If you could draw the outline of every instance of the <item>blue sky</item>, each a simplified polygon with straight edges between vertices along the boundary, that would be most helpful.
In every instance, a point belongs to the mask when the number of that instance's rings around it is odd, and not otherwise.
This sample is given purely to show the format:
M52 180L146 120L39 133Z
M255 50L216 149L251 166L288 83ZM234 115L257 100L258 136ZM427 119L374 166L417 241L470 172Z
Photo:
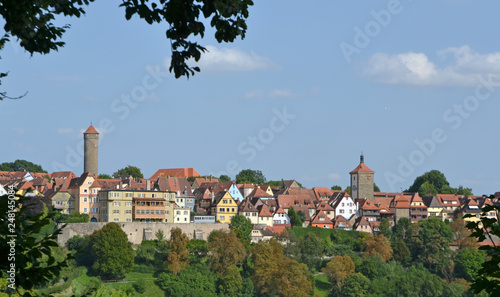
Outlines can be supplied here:
M498 117L500 86L499 1L434 1L318 1L259 1L251 8L246 39L227 44L217 44L210 29L202 43L209 49L200 62L202 72L189 79L176 79L167 72L171 52L164 25L151 26L138 19L126 21L117 1L101 1L91 4L84 18L58 20L61 24L70 23L71 27L64 36L65 47L48 55L30 56L15 43L8 44L1 53L2 71L9 70L9 76L2 80L2 89L12 96L28 93L24 99L0 101L2 147L0 162L25 159L41 165L48 171L71 170L79 175L83 171L82 133L91 123L102 132L99 155L99 173L111 173L130 164L138 166L147 178L160 168L194 167L202 174L228 174L233 178L240 169L260 169L268 179L296 179L307 187L340 185L345 188L349 182L349 172L359 164L359 155L363 150L366 164L375 172L375 181L383 191L398 191L408 188L417 176L435 168L443 172L452 186L471 186L475 195L490 194L500 190L499 155L500 138Z

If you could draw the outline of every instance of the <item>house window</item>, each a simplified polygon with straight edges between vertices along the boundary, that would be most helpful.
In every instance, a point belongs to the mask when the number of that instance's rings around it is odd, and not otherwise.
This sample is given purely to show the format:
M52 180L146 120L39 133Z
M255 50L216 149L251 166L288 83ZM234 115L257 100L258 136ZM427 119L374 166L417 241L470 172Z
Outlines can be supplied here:
M115 214L119 214L119 210L113 210L114 215Z
M126 193L125 197L129 197L128 198L132 197L132 193Z
M181 211L176 211L176 215L181 215Z
M145 214L145 210L141 210L141 214Z
M339 213L343 214L344 213L344 209L340 209L339 212Z
M227 204L228 202L228 200L224 199L223 202L223 204Z
M87 197L84 197L83 202L86 203L87 203Z
M160 212L163 216L164 212L162 209Z
M146 214L150 214L150 211L148 210L146 210Z
M131 210L126 210L126 214L131 214Z
M127 222L131 222L133 220L131 218L127 218L126 220Z
M188 211L184 211L184 215L188 215L190 213Z
M84 189L84 193L87 193L87 189Z
M114 206L120 206L120 202L116 201L114 202Z
M159 215L160 213L160 211L158 210L156 210L156 214Z
M225 216L220 216L219 219L221 221L225 220Z
M157 194L155 193L153 193L152 196L152 198L157 198Z
M140 210L136 210L136 214L140 214Z
M114 194L113 192L113 197L119 197L120 195L120 193L116 192Z
M87 213L87 208L84 208L84 213Z
M126 206L129 207L131 206L131 202L126 202Z
M114 218L114 222L119 222L119 219L118 218Z

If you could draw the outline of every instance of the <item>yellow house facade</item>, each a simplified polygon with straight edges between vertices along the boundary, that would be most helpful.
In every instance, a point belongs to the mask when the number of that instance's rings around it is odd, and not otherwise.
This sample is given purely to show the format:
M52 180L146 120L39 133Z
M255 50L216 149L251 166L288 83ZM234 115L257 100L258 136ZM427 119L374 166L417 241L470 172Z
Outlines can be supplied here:
M149 222L153 221L162 222L173 222L173 208L175 196L175 192L161 191L135 190L107 190L103 191L99 191L98 195L100 208L99 213L100 222L123 222L142 221ZM157 206L162 206L163 214ZM139 214L133 212L139 210Z
M230 223L232 218L233 217L238 214L238 207L235 201L230 194L226 191L222 191L216 195L212 204L211 211L212 215L216 215L216 221L219 221L221 223Z

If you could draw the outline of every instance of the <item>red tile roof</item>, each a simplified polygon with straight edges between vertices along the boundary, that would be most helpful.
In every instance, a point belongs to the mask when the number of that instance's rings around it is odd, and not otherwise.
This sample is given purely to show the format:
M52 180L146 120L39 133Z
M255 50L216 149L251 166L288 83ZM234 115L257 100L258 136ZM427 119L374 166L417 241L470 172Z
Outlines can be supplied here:
M261 204L263 205L259 206L259 217L271 217L273 216L271 212L270 212L268 207L264 204Z
M246 196L251 198L254 197L272 197L274 196L270 195L259 187L260 186L256 186L252 192Z
M158 176L164 175L165 176L184 177L196 177L201 175L193 168L173 168L171 169L160 169L149 179L153 180L157 180Z
M86 134L99 134L97 130L92 126L94 125L90 125L88 129L83 133Z
M365 173L374 173L374 171L373 171L367 167L364 163L360 163L355 169L350 172L350 174L355 173L360 173L358 172Z
M267 226L267 229L271 231L275 234L280 234L288 231L286 231L286 226L272 226L274 227Z
M315 224L328 224L333 225L333 223L329 217L328 219L328 217L323 210L320 210L314 217L311 222L310 224L312 225Z

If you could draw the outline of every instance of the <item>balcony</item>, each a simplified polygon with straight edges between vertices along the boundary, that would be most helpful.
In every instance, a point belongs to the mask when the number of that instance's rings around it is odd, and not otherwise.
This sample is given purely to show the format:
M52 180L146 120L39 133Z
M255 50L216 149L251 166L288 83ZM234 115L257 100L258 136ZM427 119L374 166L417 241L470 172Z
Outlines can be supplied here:
M429 212L425 211L412 210L411 212L410 210L410 215L413 216L426 216L429 214L427 213Z

